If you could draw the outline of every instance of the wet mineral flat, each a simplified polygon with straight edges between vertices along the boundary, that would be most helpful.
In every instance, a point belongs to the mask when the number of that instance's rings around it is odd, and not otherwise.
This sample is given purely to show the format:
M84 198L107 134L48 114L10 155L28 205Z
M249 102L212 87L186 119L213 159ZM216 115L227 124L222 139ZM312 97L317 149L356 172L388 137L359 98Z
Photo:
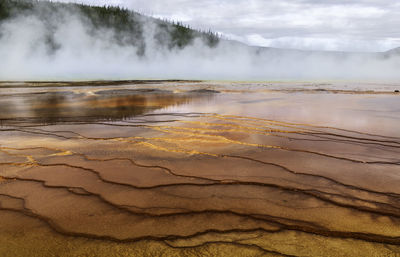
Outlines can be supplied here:
M400 96L393 91L397 85L337 83L324 84L308 83L244 83L180 81L148 82L120 82L0 83L0 256L316 256L399 256L400 252Z

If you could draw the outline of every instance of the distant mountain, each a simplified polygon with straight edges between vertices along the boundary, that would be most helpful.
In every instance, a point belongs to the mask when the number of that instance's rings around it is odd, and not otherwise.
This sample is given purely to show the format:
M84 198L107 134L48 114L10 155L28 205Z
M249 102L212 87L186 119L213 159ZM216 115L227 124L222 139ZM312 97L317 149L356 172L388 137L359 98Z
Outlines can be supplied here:
M386 52L384 52L384 55L387 56L400 56L400 47L396 48L390 50Z

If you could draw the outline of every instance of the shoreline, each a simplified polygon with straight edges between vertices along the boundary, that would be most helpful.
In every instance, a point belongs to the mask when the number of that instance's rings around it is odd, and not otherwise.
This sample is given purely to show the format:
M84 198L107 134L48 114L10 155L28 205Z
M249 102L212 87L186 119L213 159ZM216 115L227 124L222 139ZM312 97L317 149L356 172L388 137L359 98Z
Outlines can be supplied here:
M202 91L214 91L228 93L266 93L271 92L294 93L321 93L342 94L393 95L400 95L400 84L371 83L351 82L327 82L323 83L311 82L233 82L198 80L101 80L95 81L0 81L0 89L46 89L69 88L83 88L90 87L94 88L111 87L116 88L120 87L123 88L132 87L143 90L148 89L155 90L162 89L177 92Z

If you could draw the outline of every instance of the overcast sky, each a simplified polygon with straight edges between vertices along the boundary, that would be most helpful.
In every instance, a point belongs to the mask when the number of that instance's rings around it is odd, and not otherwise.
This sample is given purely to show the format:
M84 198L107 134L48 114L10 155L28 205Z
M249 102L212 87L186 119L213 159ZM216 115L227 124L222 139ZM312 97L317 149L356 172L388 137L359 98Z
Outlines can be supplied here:
M367 51L384 51L400 46L400 1L396 0L247 0L113 0L109 1L101 0L62 0L62 2L77 2L100 5L120 5L153 16L181 21L195 28L204 29L211 29L228 38L238 40L248 44L253 45L314 50Z

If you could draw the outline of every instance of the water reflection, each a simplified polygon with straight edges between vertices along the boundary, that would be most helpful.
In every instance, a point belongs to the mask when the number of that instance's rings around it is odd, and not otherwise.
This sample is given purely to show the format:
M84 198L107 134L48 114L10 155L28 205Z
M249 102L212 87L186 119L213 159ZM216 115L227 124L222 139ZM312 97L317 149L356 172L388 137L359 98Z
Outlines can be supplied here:
M212 98L215 94L214 92L196 92L176 93L169 91L150 89L143 89L131 90L133 89L104 90L93 92L88 89L82 92L64 91L47 92L16 94L0 97L0 119L4 125L7 121L24 120L30 120L41 123L78 122L106 120L117 121L148 113L162 108L187 104L195 100L206 99Z

